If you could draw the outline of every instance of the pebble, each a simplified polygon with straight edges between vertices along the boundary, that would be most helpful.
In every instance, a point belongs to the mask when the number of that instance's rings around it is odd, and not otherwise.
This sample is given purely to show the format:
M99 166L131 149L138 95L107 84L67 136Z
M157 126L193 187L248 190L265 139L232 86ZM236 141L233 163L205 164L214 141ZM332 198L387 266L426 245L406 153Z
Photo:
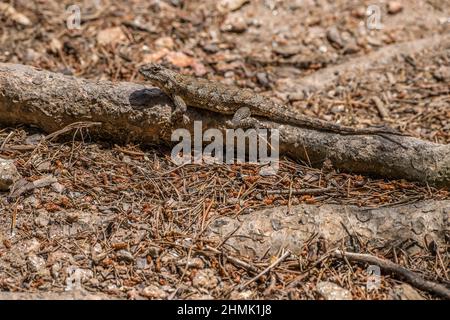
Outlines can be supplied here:
M188 56L182 52L174 52L170 51L166 56L166 59L172 64L177 67L184 68L190 66L194 63L194 58Z
M115 27L111 28L108 28L100 31L97 35L97 43L100 45L105 45L118 43L123 42L125 42L127 39L126 35L125 35L120 27Z
M256 75L256 77L258 81L261 85L265 87L269 87L270 85L268 78L267 73L263 72L258 72Z
M116 254L118 260L124 261L127 262L134 262L134 260L135 260L133 256L129 251L125 250L118 250Z
M390 1L388 4L387 9L389 14L396 14L402 11L403 10L403 6L400 2L396 1Z
M145 287L141 292L140 294L145 297L149 299L165 299L168 297L168 293L154 285L150 285L150 286Z
M46 212L42 212L37 216L34 221L37 226L40 227L44 227L48 225L49 223L49 217L47 213Z
M224 22L222 25L221 29L222 31L229 32L242 33L246 31L248 27L248 25L245 19L241 16L229 16Z
M255 293L254 292L250 290L245 290L247 291L238 292L240 291L235 291L231 292L230 296L230 300L247 300L252 299L255 295Z
M18 171L12 160L8 160L0 158L0 191L8 191L9 189L15 182L21 178L21 176Z
M156 258L160 255L161 251L162 251L160 247L154 246L150 246L148 250L148 254L153 258L155 259Z
M216 53L220 50L218 46L215 44L210 44L212 43L208 44L207 44L203 46L203 50L208 53Z
M199 270L195 275L192 281L194 287L201 288L210 289L214 289L218 284L218 280L213 269L203 269L203 270Z
M332 46L338 49L340 49L344 47L344 43L338 30L336 27L331 27L333 28L328 29L326 33L326 36L328 40Z
M43 267L45 267L45 260L42 258L36 255L29 255L27 258L27 266L30 272L35 273L42 273L40 272Z
M318 283L316 287L316 291L326 300L352 300L352 296L350 292L334 283L326 281L323 281Z
M35 168L40 172L49 172L51 169L51 162L49 161L45 161L41 163Z
M450 82L450 67L444 65L440 67L440 68L433 72L433 76L436 80L444 82Z
M54 191L58 193L62 193L64 191L65 187L61 184L57 182L56 182L51 185Z
M395 300L424 300L424 298L412 287L408 284L404 283L403 284L397 285L393 287L390 293L391 298Z
M249 2L249 0L222 0L218 3L217 7L220 12L224 13L237 10L241 8L245 3Z
M184 266L188 268L202 269L205 266L203 260L199 258L192 258L188 260L186 258L182 258L177 264L179 266Z
M161 38L156 39L154 43L156 47L160 49L161 48L173 49L174 45L174 42L172 38L170 37L161 37Z
M305 48L303 45L293 44L291 45L287 45L277 46L273 47L272 51L275 53L280 55L286 58L293 56L305 50Z

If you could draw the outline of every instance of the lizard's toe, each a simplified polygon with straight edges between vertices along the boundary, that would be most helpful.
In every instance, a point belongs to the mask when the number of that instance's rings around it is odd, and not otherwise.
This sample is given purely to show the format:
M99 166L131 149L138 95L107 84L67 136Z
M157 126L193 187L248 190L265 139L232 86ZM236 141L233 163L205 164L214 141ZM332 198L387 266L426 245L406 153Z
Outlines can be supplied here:
M182 118L182 122L184 125L188 125L191 121L189 117L185 114L183 114Z
M189 124L190 122L190 121L189 117L185 114L184 113L175 111L175 112L172 113L171 118L172 123L176 124L179 123L185 125Z

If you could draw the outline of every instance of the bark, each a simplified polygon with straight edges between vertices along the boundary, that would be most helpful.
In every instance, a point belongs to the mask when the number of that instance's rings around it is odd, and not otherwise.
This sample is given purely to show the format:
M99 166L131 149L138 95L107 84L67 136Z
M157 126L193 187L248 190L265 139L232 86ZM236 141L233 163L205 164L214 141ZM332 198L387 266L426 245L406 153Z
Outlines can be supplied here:
M312 247L319 244L322 250L328 251L335 247L350 246L354 250L358 250L358 246L366 243L375 246L389 246L400 247L412 254L428 247L426 241L435 241L441 248L445 248L450 228L450 201L424 201L416 203L384 208L361 208L354 206L330 205L301 205L292 207L290 212L284 207L271 208L257 211L247 215L242 215L237 218L221 217L210 223L207 234L208 238L216 238L217 241L241 256L249 256L253 258L261 258L268 255L277 255L282 249L286 249L295 254L301 254L307 246L310 252Z
M173 103L158 89L134 83L87 80L37 69L22 65L0 64L0 123L7 125L27 124L37 126L47 132L55 132L72 123L83 121L101 122L101 126L95 126L89 129L92 136L124 142L139 142L145 144L172 144L170 137L172 132L181 126L170 123L170 114L173 109ZM325 159L329 159L337 169L358 173L371 174L388 178L402 178L432 185L450 187L450 146L437 144L408 137L394 137L402 146L377 136L350 136L312 130L285 125L278 125L266 120L262 123L280 128L280 152L319 167ZM187 129L193 131L193 121L202 121L203 129L212 128L225 129L225 122L231 118L222 115L189 107L188 116L192 120Z

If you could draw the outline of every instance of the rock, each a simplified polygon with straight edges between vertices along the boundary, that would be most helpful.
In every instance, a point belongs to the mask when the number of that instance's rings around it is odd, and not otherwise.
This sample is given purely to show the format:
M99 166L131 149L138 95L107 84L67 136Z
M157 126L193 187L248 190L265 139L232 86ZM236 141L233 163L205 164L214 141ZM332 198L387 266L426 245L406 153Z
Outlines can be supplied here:
M208 53L216 53L220 50L218 46L217 45L213 43L208 43L210 44L206 44L203 46L203 50Z
M80 212L76 211L72 211L74 212L68 212L65 219L69 224L77 222L80 218Z
M197 60L194 60L193 64L191 66L194 71L195 75L199 77L200 77L206 74L207 72L206 68L202 63Z
M163 58L170 52L167 48L164 48L160 50L152 53L146 54L143 55L142 63L154 63L159 61Z
M0 3L0 11L1 13L17 23L24 26L29 26L31 25L31 21L28 17L21 13L17 12L15 8L12 6L8 4L4 3Z
M265 87L269 87L270 85L267 73L263 72L258 72L256 75L256 77L258 81L261 85Z
M0 191L8 191L9 189L15 182L21 178L21 176L17 170L17 169L12 160L8 160L0 158Z
M66 270L67 277L66 278L66 286L65 290L67 291L76 290L82 290L82 286L83 282L89 281L93 276L93 274L92 270L79 268L73 265L72 265L66 268Z
M27 62L32 62L38 60L41 56L41 54L33 49L31 48L27 48L25 52L24 59Z
M444 82L450 82L450 67L444 65L440 67L440 68L433 72L433 76L436 80Z
M366 7L362 6L356 8L351 11L351 15L356 18L358 18L360 19L365 17L366 15Z
M160 254L162 250L160 247L154 246L150 246L148 250L148 256L149 254L152 258L156 259Z
M44 209L38 211L40 211L38 217L36 217L34 221L37 226L40 227L44 227L48 225L49 223L49 217L46 210Z
M116 254L117 259L121 261L129 262L130 263L135 261L133 260L135 260L133 256L129 251L125 250L118 250Z
M290 102L295 101L300 101L305 99L305 93L302 91L298 91L296 92L292 92L288 94L288 98Z
M318 283L316 287L316 291L326 300L352 300L352 296L350 292L351 291L346 290L334 283L326 281L323 281Z
M32 254L27 257L27 266L30 272L35 273L42 273L42 270L45 266L45 260L42 258L36 255Z
M294 44L290 44L292 45L285 45L273 47L272 51L277 54L280 55L285 58L288 58L295 55L300 53L303 51L305 51L305 47L302 45Z
M185 258L184 258L179 261L178 261L177 265L180 266L190 268L200 269L204 268L204 263L202 259L198 258L192 258L188 260Z
M226 19L222 25L221 28L222 31L229 32L241 33L246 31L248 27L248 25L245 19L240 15L231 15L226 18Z
M51 274L54 279L57 279L59 275L61 269L61 265L60 263L56 263L52 265L50 271Z
M36 238L32 238L28 240L27 240L22 244L24 245L20 247L20 251L26 254L34 253L38 251L40 247L40 242Z
M150 286L145 287L141 292L140 294L145 297L149 299L165 299L168 297L168 293L154 285L150 285Z
M332 27L326 31L326 36L328 40L332 46L338 49L342 49L344 47L344 43L338 30L336 27Z
M238 292L240 291L235 291L231 292L230 296L230 300L248 300L253 298L255 294L256 293L250 290L245 290L247 291Z
M389 14L396 14L402 11L403 10L403 6L400 2L396 1L390 1L387 6L387 10Z
M63 45L60 40L57 39L57 38L53 38L51 39L49 47L51 52L55 54L57 54L63 49Z
M120 27L112 27L114 28L110 28L99 31L97 35L97 43L100 45L105 45L118 43L123 42L125 42L127 39L126 35L125 35Z
M350 41L352 42L347 43L344 48L344 54L353 54L359 52L360 50L359 46L354 41Z
M194 287L200 288L211 289L215 288L218 284L218 280L213 269L203 269L203 270L199 270L195 275L192 281Z
M162 48L173 49L174 45L174 42L172 38L170 37L160 37L162 38L158 38L154 43L156 47L160 49Z
M64 191L65 187L61 184L57 182L56 182L51 185L54 191L58 193L62 193Z
M38 172L49 172L51 169L51 162L49 161L45 161L41 163L36 167L36 170L40 171Z
M34 135L27 136L26 140L25 138L25 143L28 144L32 145L36 145L41 142L44 137L45 139L45 135L41 134L32 134Z
M249 0L222 0L218 3L217 8L220 12L224 13L237 10L241 8L245 3L249 2Z
M188 56L182 52L169 52L166 56L166 58L169 62L175 66L182 68L184 68L192 65L194 61L194 58Z
M408 284L404 283L403 284L397 285L393 287L390 293L390 297L394 300L424 300L424 298L412 287Z
M148 267L148 263L146 258L144 258L140 257L136 259L136 268L139 269L144 269Z

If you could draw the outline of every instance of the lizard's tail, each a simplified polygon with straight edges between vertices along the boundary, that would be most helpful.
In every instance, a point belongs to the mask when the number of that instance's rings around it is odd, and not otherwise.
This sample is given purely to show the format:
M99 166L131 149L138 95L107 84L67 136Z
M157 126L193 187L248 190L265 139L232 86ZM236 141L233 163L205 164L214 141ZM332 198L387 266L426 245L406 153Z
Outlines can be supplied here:
M344 135L371 135L386 134L404 136L408 136L408 134L403 133L387 126L378 127L360 128L355 128L336 124L325 121L304 116L293 116L294 121L291 121L301 127L309 128L321 131L325 131L332 132Z

